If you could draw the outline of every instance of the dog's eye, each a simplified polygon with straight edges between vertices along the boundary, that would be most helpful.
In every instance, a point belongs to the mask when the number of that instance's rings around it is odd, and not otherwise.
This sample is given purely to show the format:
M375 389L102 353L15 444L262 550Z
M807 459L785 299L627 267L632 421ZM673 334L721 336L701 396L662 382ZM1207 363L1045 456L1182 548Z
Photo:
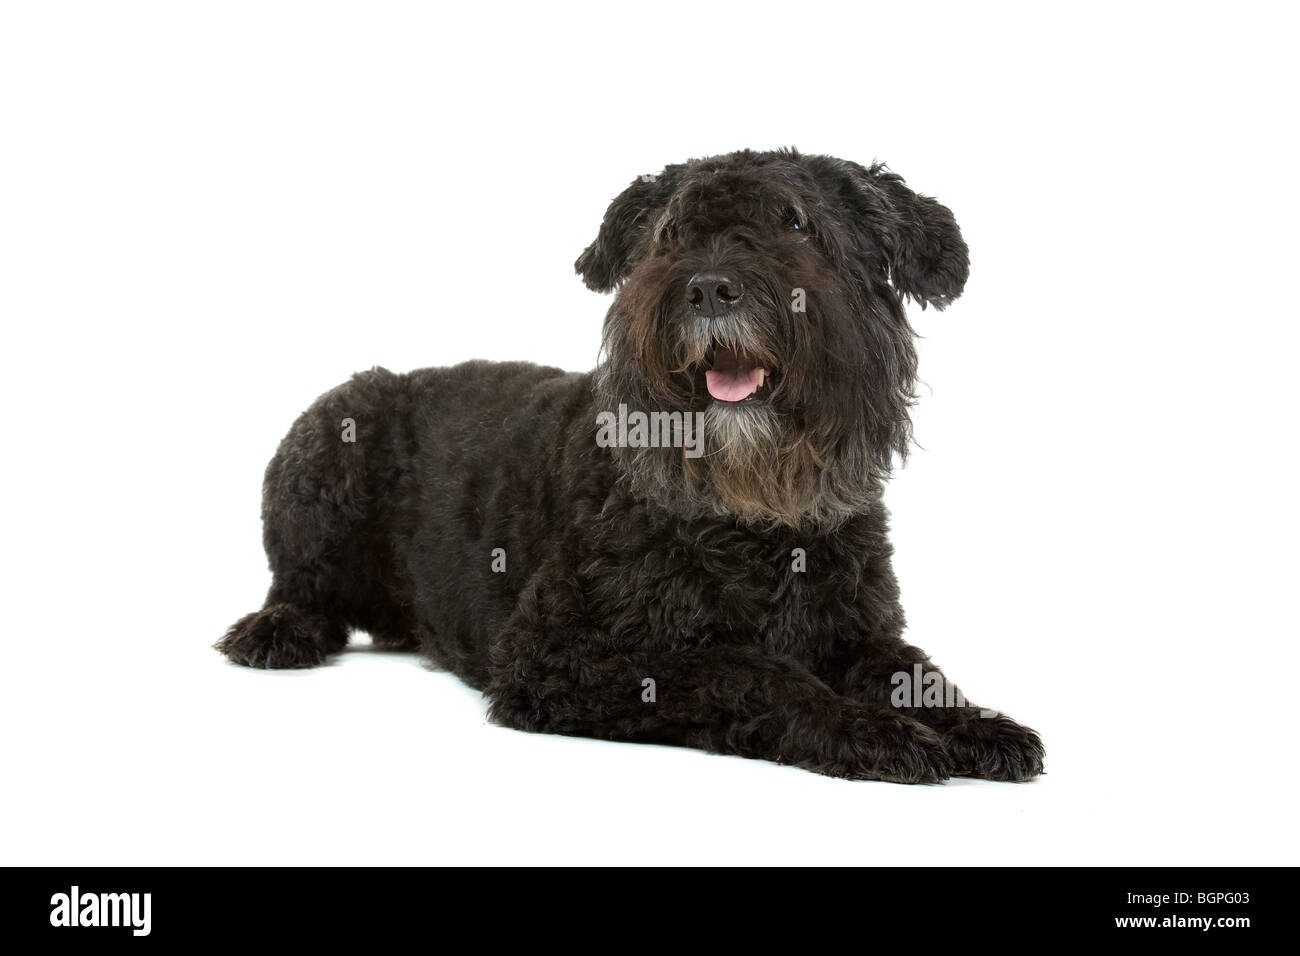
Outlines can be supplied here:
M784 216L785 223L788 230L798 232L805 231L806 227L799 217L798 213L793 210L787 210Z

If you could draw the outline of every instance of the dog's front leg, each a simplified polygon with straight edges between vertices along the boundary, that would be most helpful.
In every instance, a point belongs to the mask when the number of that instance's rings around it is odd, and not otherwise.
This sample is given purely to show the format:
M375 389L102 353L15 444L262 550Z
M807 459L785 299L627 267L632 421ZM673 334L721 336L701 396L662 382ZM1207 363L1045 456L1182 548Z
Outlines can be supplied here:
M871 706L884 706L918 721L939 733L954 766L953 774L1009 781L1022 781L1043 773L1044 748L1037 732L996 711L986 709L966 700L963 693L934 665L920 648L909 645L898 636L878 636L843 646L838 660L824 675L828 682L847 696Z
M938 734L906 714L842 697L797 662L749 648L725 645L677 648L650 635L635 647L620 647L585 611L577 582L560 571L540 574L523 594L516 613L491 648L490 682L486 689L492 718L503 725L532 731L692 746L713 752L778 761L833 776L915 783L941 781L952 768Z

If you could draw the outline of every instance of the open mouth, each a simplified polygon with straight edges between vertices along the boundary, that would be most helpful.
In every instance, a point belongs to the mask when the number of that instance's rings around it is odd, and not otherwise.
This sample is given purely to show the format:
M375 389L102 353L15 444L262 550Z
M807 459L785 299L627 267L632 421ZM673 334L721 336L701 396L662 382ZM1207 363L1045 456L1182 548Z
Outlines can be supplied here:
M769 387L772 371L759 364L759 359L745 352L717 344L712 352L710 367L705 373L706 387L711 397L717 401L729 403L737 403L759 398Z

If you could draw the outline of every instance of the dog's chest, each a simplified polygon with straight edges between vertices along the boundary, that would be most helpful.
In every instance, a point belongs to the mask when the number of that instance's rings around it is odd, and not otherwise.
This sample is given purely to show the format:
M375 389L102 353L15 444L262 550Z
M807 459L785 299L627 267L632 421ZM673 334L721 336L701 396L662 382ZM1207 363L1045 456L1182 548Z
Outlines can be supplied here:
M761 647L773 653L805 652L828 642L834 620L844 620L850 584L858 572L831 549L814 542L801 543L785 536L774 540L738 534L682 535L640 554L628 553L602 561L590 591L596 618L605 621L618 645L653 645L674 649L726 644Z

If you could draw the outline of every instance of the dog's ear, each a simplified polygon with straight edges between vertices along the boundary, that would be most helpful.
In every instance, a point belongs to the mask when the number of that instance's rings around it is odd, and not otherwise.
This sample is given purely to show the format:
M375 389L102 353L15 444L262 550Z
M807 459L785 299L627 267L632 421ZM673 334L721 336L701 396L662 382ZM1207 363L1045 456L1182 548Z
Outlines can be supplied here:
M575 261L575 270L591 290L603 293L611 291L631 270L637 257L642 254L655 219L671 197L680 173L681 166L669 166L661 174L641 176L612 201L606 212L596 239Z
M841 194L857 219L856 226L866 230L874 244L881 249L888 267L890 280L899 293L910 297L924 307L928 304L941 310L962 293L969 273L968 249L952 212L934 199L917 194L906 185L902 177L877 162L868 168L856 163L840 163Z

